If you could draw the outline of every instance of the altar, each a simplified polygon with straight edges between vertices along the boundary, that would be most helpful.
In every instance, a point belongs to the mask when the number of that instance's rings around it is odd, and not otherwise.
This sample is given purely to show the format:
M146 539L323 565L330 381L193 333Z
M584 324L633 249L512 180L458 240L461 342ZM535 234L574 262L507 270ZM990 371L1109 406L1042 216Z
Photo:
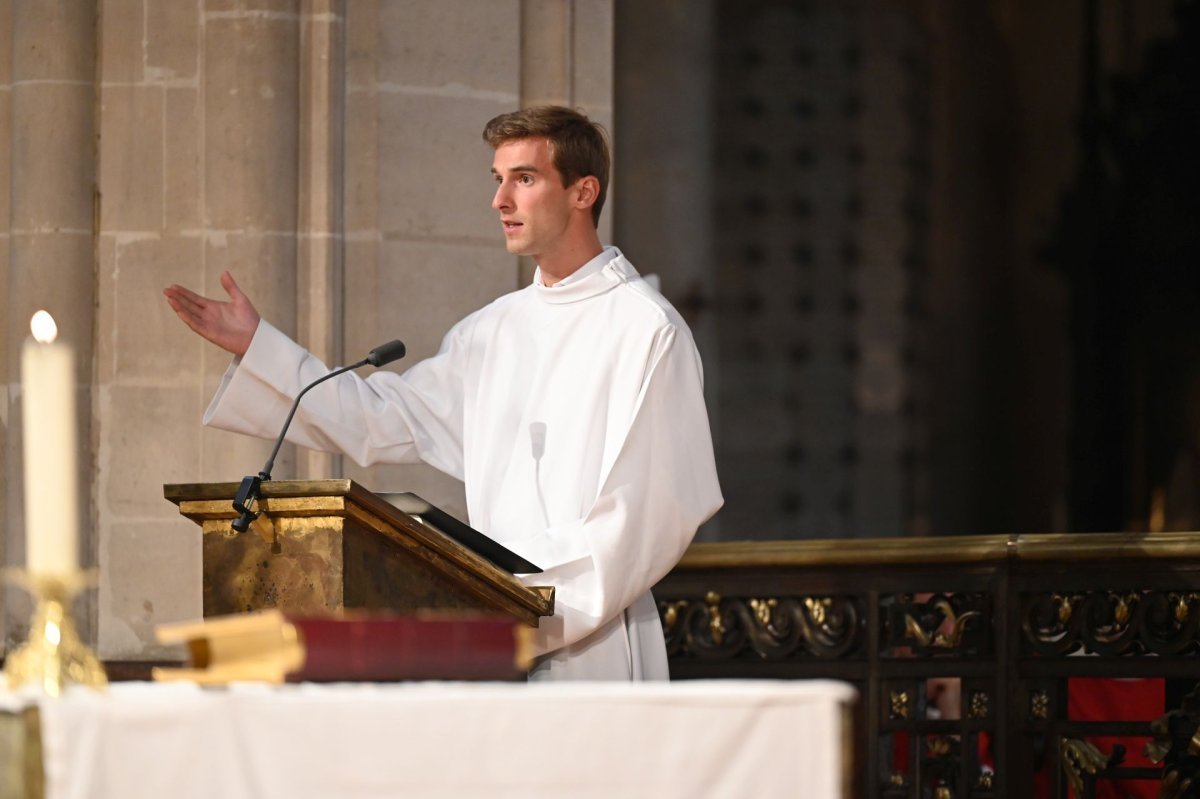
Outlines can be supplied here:
M387 684L237 684L213 690L188 683L117 683L104 694L75 688L61 698L37 700L46 799L164 799L269 799L273 797L521 797L529 796L694 798L803 796L809 799L837 799L848 796L853 763L846 748L855 693L849 685L830 681L721 680L631 684L619 683L528 684L419 682ZM0 709L11 712L30 702L10 694L0 699Z

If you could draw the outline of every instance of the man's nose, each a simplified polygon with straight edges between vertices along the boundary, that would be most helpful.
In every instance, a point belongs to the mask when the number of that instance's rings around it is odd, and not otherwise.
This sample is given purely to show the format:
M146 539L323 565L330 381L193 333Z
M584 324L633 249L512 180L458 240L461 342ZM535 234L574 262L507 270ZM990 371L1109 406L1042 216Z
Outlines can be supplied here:
M493 209L500 210L504 210L511 207L511 201L509 189L502 183L498 185L491 204Z

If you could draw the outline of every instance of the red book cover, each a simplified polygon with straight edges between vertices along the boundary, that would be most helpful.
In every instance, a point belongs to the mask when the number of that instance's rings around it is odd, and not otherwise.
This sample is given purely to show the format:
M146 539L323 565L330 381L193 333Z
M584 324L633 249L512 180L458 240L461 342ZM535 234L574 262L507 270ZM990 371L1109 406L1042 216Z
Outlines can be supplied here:
M182 669L154 669L156 680L189 680L205 684L220 684L238 681L295 682L314 681L487 680L522 680L532 663L532 628L509 619L470 613L439 612L410 615L358 612L335 616L289 616L276 609L160 626L155 630L161 643L184 645L189 663Z
M287 681L384 681L426 679L474 680L500 680L523 679L528 668L528 655L522 652L522 634L527 628L510 620L473 616L461 617L438 615L434 616L347 617L343 618L285 617L298 631L304 654L304 662L300 669L287 675Z

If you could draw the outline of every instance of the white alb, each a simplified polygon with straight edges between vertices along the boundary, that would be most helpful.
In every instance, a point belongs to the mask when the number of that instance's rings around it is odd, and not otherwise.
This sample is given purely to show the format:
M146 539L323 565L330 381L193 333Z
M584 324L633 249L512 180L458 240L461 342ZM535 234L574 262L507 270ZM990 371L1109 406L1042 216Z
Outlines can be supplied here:
M722 505L703 394L701 363L689 330L675 309L643 280L620 252L611 247L567 280L551 288L535 283L498 299L451 328L438 353L399 375L381 370L364 379L350 373L315 388L303 401L287 438L309 448L345 453L361 465L423 461L465 482L469 524L546 570L523 578L528 584L556 586L556 614L542 621L536 636L541 657L532 679L666 679L667 665L663 633L650 588L676 564L701 524ZM295 395L329 368L264 320L244 357L232 363L205 416L205 423L254 436L274 437Z

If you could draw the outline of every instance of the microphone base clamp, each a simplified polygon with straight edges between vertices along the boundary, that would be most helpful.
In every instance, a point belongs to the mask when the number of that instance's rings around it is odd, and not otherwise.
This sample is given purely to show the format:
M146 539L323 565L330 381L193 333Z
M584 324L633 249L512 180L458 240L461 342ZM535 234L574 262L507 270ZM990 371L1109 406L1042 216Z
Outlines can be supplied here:
M232 522L231 527L238 532L246 532L259 515L259 511L254 510L260 497L261 483L265 480L269 480L270 476L260 472L258 475L249 475L243 478L232 504L233 509L239 513L239 517Z

